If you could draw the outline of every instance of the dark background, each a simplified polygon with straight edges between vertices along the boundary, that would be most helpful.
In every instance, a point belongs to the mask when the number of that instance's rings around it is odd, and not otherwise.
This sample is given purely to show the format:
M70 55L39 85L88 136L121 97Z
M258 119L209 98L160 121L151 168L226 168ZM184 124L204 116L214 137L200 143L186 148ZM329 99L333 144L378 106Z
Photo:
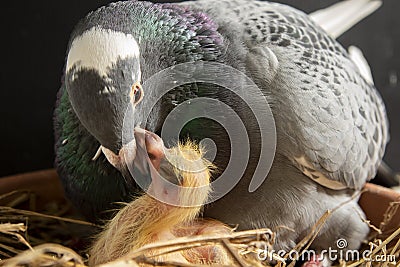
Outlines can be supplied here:
M53 143L52 116L56 94L60 84L69 35L77 21L88 12L110 2L103 0L39 1L9 1L2 3L1 28L2 39L0 80L1 84L0 97L1 130L0 135L0 176L53 167ZM387 149L386 161L399 172L400 167L400 86L398 82L400 71L400 15L400 0L384 0L384 6L338 39L346 47L352 44L362 49L371 66L375 82L386 103L391 125L391 141ZM316 0L301 1L295 0L277 1L286 3L308 12L328 6L337 1L329 0L320 1Z

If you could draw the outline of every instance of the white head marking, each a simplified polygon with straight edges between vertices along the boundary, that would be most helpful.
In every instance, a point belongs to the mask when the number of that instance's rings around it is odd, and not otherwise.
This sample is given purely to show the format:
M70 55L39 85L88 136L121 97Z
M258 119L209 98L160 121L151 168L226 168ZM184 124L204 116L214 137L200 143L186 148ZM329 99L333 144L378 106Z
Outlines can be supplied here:
M101 28L97 27L93 27L74 40L71 46L68 56L66 70L67 72L75 66L78 70L84 68L97 70L101 76L107 76L107 70L120 59L124 59L130 57L138 58L140 54L138 45L135 39L132 35Z

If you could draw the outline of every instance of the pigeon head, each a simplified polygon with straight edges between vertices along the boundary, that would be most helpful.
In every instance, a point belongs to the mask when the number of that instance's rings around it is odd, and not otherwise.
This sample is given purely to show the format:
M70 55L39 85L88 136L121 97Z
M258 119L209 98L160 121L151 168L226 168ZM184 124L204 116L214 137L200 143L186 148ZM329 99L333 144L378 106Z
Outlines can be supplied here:
M101 150L112 165L121 171L125 178L132 178L128 170L140 170L140 174L146 173L149 182L149 161L157 166L164 154L164 146L161 139L154 132L159 131L163 121L173 107L172 99L182 101L196 94L181 87L179 93L170 92L158 102L153 105L150 100L156 95L155 89L142 87L145 81L160 71L179 63L201 60L216 60L221 54L222 37L217 31L217 26L203 13L168 4L164 5L138 1L124 1L112 4L90 13L78 23L71 37L67 57L65 83L69 98L74 111L82 124L101 146ZM145 110L151 110L151 114L144 119Z
M149 146L147 150L155 152L149 156L154 159L161 155L163 147L161 139L156 137L153 133L134 127L138 124L136 108L143 98L144 94L141 84L141 71L139 59L140 51L137 41L132 35L99 27L92 27L73 39L70 46L67 59L65 83L72 106L81 123L100 143L102 151L112 165L121 171L125 178L131 178L127 164L135 162L144 170L146 162L138 163L135 159L139 150L143 152L147 149L137 149L138 143ZM139 159L146 161L146 155L141 155ZM138 138L143 138L139 143Z
M123 131L118 131L117 126L122 128L126 116L126 123L134 123L134 109L142 98L143 92L140 84L141 76L139 60L139 48L137 42L132 36L120 32L94 27L73 40L68 54L66 72L66 85L73 108L81 122L92 135L105 147L116 153L121 149ZM126 142L133 140L133 133L126 132Z

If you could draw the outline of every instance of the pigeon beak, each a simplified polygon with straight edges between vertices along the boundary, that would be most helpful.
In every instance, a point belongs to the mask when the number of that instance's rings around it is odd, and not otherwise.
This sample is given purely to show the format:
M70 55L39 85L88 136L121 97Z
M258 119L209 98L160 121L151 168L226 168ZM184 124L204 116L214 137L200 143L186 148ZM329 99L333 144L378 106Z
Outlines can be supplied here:
M135 130L135 139L122 147L117 156L114 152L104 147L100 147L110 164L111 164L121 172L127 183L131 187L137 187L137 183L146 191L152 179L151 177L154 172L159 170L161 162L164 157L165 146L162 140L159 136L152 132L136 127Z

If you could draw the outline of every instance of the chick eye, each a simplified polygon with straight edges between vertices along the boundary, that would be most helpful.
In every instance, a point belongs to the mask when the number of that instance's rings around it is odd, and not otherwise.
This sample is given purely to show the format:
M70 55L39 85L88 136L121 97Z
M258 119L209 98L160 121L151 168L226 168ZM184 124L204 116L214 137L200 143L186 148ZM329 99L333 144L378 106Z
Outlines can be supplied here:
M138 83L137 83L132 86L131 97L133 104L137 104L142 100L143 96L143 91L142 86Z

